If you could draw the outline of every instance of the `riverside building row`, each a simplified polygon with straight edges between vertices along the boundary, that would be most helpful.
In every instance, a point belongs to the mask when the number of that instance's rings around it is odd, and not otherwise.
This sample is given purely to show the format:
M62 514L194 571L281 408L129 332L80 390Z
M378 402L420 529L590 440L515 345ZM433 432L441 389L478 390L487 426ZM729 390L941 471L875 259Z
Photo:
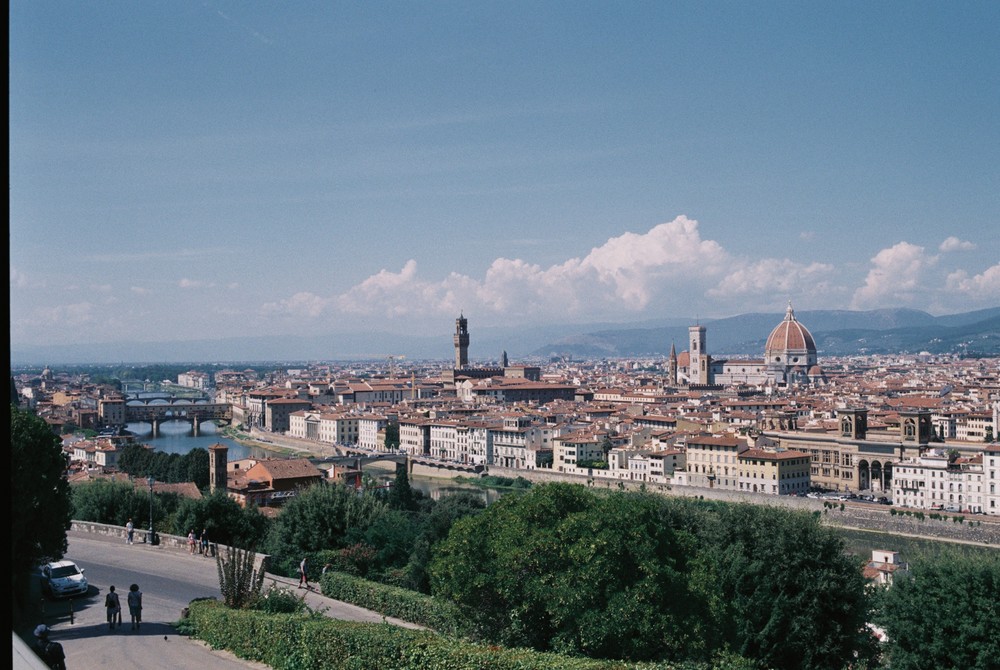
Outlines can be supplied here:
M468 364L469 332L464 315L456 321L454 368L418 362L389 373L360 365L324 366L272 375L266 382L228 373L222 386L216 382L215 403L229 403L232 422L247 428L368 451L384 451L388 431L398 431L398 450L415 456L510 470L544 469L586 477L775 494L800 494L810 489L879 494L901 505L930 509L940 506L998 515L998 457L994 441L1000 410L999 360L922 356L862 357L818 361L812 336L790 308L768 338L763 360L714 359L708 352L706 327L692 326L690 350L664 358L578 362L559 360L536 366L509 364L505 353L497 363L475 368ZM21 384L22 397L48 410L87 394L57 385L50 375L43 385ZM80 455L108 460L107 447L97 451L78 446ZM122 406L103 398L109 416L123 416Z

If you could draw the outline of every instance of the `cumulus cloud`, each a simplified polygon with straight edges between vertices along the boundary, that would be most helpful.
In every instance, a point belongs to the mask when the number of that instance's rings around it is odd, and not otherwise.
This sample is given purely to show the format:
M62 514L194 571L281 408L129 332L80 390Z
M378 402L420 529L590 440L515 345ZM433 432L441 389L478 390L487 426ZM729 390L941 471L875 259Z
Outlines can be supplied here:
M151 293L150 289L143 287L137 286L133 286L129 288L133 294L140 295L147 295Z
M260 315L278 318L306 317L313 320L343 317L415 320L475 312L484 322L511 324L517 320L560 319L617 320L643 313L651 315L716 311L730 314L748 310L773 308L788 298L802 304L851 306L855 309L908 306L926 309L937 305L945 295L945 271L937 267L941 257L905 241L876 253L861 286L850 285L849 270L826 262L800 261L778 257L752 258L731 253L714 240L704 238L697 221L682 216L641 233L629 232L609 239L585 254L546 267L520 258L495 258L481 278L455 273L433 279L422 275L416 259L407 260L398 270L384 268L340 294L327 297L306 291L263 306ZM953 292L996 294L997 269L972 277L958 271L947 278ZM957 239L944 245L950 248L967 248Z
M974 243L968 241L964 241L955 236L951 236L947 238L940 244L939 249L942 252L965 251L975 250L976 246Z
M889 306L907 306L918 303L919 294L926 292L922 281L925 272L937 263L938 257L926 254L924 248L905 242L901 242L891 247L880 251L871 261L873 267L869 270L864 285L855 291L852 304L855 309L865 309Z
M384 269L336 298L332 304L346 312L398 316L432 312L449 314L462 310L476 309L496 314L535 316L542 312L563 317L587 313L595 316L644 310L665 294L673 283L686 278L708 276L721 272L732 260L716 241L702 239L696 221L683 217L661 224L644 233L626 233L592 249L586 256L545 267L521 259L497 258L481 280L453 272L441 281L429 281L419 277L417 262L410 259L398 273Z
M804 290L807 295L828 293L833 290L830 283L834 277L835 270L833 265L815 262L808 264L803 264L787 259L765 259L750 263L740 263L723 278L716 287L708 291L707 295L719 298L736 298L746 296L780 295L785 296L802 296Z
M187 289L198 288L204 286L204 283L200 281L187 278L182 278L178 283L179 288Z
M982 273L970 277L965 270L958 270L948 275L946 282L947 289L952 292L963 294L977 302L981 301L987 304L995 304L1000 298L1000 263L987 269Z

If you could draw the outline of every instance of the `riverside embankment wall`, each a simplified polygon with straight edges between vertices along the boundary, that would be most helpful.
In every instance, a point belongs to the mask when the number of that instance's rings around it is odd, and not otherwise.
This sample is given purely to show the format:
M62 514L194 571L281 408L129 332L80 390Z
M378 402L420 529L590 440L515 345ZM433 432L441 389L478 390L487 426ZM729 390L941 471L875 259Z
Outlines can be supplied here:
M645 484L645 490L664 495L741 503L761 504L820 513L822 524L885 533L899 534L989 546L1000 549L1000 518L983 515L967 515L937 512L944 519L932 519L929 512L924 511L922 519L912 510L860 502L825 500L803 497L763 495L698 487ZM488 475L512 478L522 477L536 483L559 482L575 483L597 489L641 490L643 482L612 480L549 471L505 469L490 466Z

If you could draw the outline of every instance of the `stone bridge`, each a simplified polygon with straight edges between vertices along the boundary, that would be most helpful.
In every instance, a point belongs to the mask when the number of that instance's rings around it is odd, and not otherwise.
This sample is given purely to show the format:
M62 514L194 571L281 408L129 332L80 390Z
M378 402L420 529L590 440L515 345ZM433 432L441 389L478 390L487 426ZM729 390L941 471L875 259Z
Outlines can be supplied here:
M194 402L184 399L176 399L171 401L157 400L146 402L139 400L132 400L125 404L125 417L126 423L141 422L151 423L153 436L158 436L160 424L165 421L186 421L191 423L193 434L197 436L199 432L199 426L202 422L211 421L231 422L232 416L232 409L230 403L218 403Z

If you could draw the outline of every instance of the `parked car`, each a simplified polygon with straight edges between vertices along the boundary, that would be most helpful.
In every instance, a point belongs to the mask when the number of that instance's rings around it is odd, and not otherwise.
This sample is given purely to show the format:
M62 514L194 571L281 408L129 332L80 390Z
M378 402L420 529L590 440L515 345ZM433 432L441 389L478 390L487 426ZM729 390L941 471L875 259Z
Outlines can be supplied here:
M53 598L69 597L87 594L89 587L88 582L84 575L84 570L76 565L72 560L62 560L45 564L41 569L42 581L42 588L45 594Z

